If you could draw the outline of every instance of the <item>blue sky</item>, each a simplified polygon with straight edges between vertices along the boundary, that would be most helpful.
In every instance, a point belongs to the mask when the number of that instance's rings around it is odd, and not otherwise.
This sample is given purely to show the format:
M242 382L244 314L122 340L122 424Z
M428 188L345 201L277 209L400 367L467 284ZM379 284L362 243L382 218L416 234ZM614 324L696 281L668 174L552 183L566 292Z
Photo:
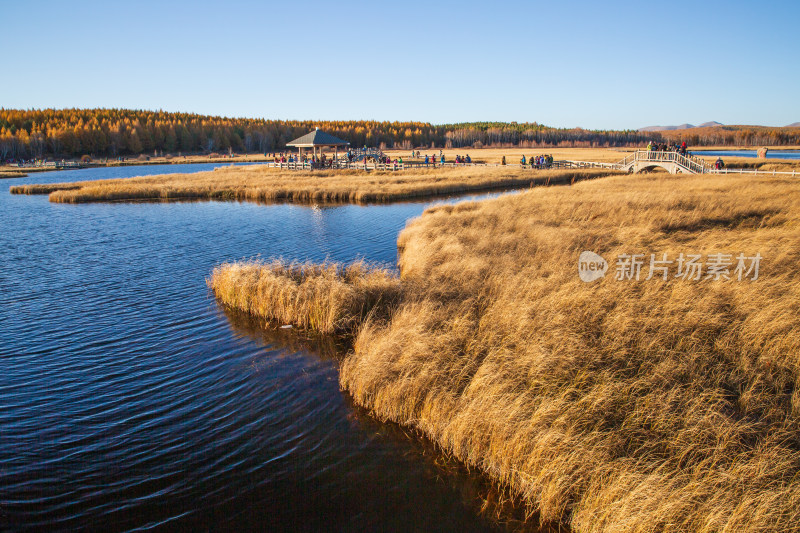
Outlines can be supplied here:
M483 120L540 122L551 126L619 129L715 120L727 124L757 124L780 126L800 120L800 3L796 1L587 1L333 2L194 1L190 2L57 2L0 0L3 25L0 41L3 52L0 106L7 108L78 107L123 107L277 119L347 119L416 120L443 123Z

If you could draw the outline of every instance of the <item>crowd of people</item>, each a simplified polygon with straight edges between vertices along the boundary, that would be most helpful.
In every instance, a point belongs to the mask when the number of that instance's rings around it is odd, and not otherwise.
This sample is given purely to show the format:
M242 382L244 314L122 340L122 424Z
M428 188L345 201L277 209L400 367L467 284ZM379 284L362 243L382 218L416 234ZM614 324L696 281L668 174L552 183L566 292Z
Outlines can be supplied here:
M539 169L544 168L551 168L553 164L553 156L548 154L543 154L545 155L533 156L528 161L524 155L521 157L520 164L523 167L530 165L531 168L535 168Z
M314 168L327 168L331 167L333 163L333 159L328 159L326 155L322 154L318 157L314 155L310 156L304 154L302 157L299 155L295 155L291 153L281 153L278 155L273 154L273 162L282 164L289 163L297 163L310 164Z
M685 156L692 156L687 150L687 144L684 140L679 146L676 142L664 143L655 143L650 141L647 146L647 152L675 152ZM726 166L720 156L714 163L712 166L715 170L721 170ZM656 155L656 159L661 157Z
M282 152L278 154L273 154L275 163L310 162L314 168L325 168L333 166L333 159L328 159L324 154L319 157L309 157L304 155L301 160L297 155ZM444 152L440 150L436 153L423 155L419 150L411 150L411 163L421 163L428 167L444 166L447 162ZM524 154L519 162L522 167L529 167L533 169L548 169L553 167L554 159L549 153L526 158ZM674 142L660 143L650 141L647 146L647 152L675 152L685 156L690 155L687 150L686 142L679 144ZM393 158L384 154L374 157L377 163L387 165L403 165L403 157ZM467 155L456 155L453 161L454 165L461 165L472 164L471 156ZM356 154L348 150L343 156L347 161L352 163L356 158ZM718 170L724 168L724 163L720 157L712 166ZM506 157L502 156L501 165L506 165Z
M309 164L313 168L333 168L334 164L337 160L334 158L330 158L324 153L319 156L312 155L310 156L306 155L300 156L295 154L282 152L278 154L272 154L274 164L298 163ZM385 165L402 165L403 161L402 157L396 158L392 158L386 155L382 155L374 158L377 163ZM356 159L356 155L350 151L341 155L349 163L353 163Z
M674 152L680 153L682 155L687 156L687 145L685 141L679 145L675 142L663 143L654 143L650 141L647 146L647 151Z

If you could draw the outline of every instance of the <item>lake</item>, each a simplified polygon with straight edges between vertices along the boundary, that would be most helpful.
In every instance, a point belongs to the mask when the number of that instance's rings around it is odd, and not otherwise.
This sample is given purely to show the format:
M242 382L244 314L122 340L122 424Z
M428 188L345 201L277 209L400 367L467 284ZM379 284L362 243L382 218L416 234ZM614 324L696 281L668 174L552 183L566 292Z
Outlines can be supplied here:
M700 150L698 151L691 151L693 155L701 156L720 157L740 157L757 158L757 150ZM767 159L791 159L796 160L800 159L800 150L788 151L769 150L767 153Z
M428 442L394 425L380 423L355 406L338 385L338 349L327 339L304 339L296 334L264 330L257 321L222 311L206 287L205 279L219 262L252 257L348 261L361 258L394 266L397 257L396 236L408 221L434 202L365 206L312 207L287 204L266 206L239 202L54 204L44 196L9 195L9 185L205 170L221 165L200 164L90 169L36 174L25 178L0 180L0 287L0 530L84 529L118 531L158 529L480 531L502 530L504 525L479 513L479 504L493 493L485 479L443 459Z

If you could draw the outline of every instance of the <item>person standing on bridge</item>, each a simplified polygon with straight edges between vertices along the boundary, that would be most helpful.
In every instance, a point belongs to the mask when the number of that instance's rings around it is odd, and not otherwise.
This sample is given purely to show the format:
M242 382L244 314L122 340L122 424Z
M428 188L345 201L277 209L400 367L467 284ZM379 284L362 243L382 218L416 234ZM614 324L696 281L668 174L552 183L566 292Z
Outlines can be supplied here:
M441 165L444 166L445 162L445 157L443 153L442 152L441 159ZM441 153L441 150L440 151Z
M525 167L527 163L524 154L523 154L520 161L521 166Z

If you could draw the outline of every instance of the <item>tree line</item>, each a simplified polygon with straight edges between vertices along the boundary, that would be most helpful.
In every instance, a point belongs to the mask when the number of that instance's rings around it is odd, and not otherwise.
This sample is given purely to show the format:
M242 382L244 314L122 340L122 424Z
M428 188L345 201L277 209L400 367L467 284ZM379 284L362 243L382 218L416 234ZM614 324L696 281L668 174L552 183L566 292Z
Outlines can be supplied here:
M388 148L443 147L492 147L521 146L525 147L588 146L626 147L643 146L650 140L663 140L662 133L647 133L630 130L621 131L554 128L536 123L477 122L436 125L424 122L352 121L310 121L233 118L161 111L118 109L43 109L21 110L0 108L0 160L91 155L95 157L116 157L160 152L174 154L225 152L251 153L280 151L292 140L318 127L357 146L378 146ZM800 144L800 129L790 133L754 131L743 135L709 133L697 138L705 144L738 144L741 137L760 143L762 138L769 138L769 144Z
M685 142L691 146L793 146L800 145L800 127L726 126L715 126L711 127L664 131L660 132L666 139L680 143Z

